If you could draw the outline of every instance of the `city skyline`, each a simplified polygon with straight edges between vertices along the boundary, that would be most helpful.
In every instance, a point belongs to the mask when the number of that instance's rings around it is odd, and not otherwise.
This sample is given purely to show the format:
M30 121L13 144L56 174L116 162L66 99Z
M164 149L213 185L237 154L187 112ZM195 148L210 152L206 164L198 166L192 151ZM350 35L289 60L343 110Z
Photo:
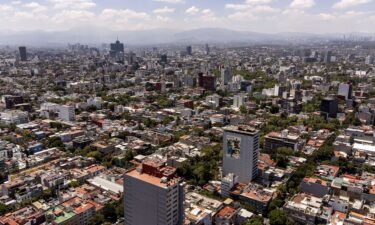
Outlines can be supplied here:
M219 0L215 1L211 0L202 1L194 0L159 0L123 1L111 0L107 1L81 0L50 0L16 1L0 0L0 28L4 31L32 31L39 30L52 32L89 27L99 29L105 27L114 31L127 30L137 31L163 28L185 30L203 28L223 28L244 31L250 31L267 33L290 32L329 33L342 33L359 32L374 33L374 29L370 26L375 22L375 2L371 0L331 0L327 1L319 0Z

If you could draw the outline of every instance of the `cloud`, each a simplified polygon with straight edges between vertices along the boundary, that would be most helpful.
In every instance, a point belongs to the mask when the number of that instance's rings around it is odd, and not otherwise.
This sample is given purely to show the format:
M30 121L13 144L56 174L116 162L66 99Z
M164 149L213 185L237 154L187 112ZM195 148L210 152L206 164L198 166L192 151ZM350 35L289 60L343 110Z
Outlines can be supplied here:
M169 17L162 16L158 16L156 17L157 21L163 22L164 23L172 21L173 20Z
M248 4L252 5L259 4L268 4L272 2L274 0L246 0L245 3Z
M236 12L232 14L228 15L228 17L230 20L239 21L252 21L260 19L251 13L247 11L239 11L237 12Z
M9 5L1 5L0 3L0 13L9 12L13 10L13 7Z
M186 8L186 13L193 15L197 14L198 12L199 14L200 9L194 6L191 7L187 9Z
M249 9L251 6L252 5L244 4L227 4L226 3L225 8L230 9L237 10L235 11L245 10Z
M225 8L228 9L237 10L235 11L247 10L255 6L256 5L261 5L265 7L269 5L266 5L273 2L273 0L245 0L245 2L241 4L237 4L229 3L225 4Z
M200 18L202 21L207 22L215 22L219 20L219 19L211 9L203 9L201 12L202 14Z
M257 6L253 8L253 12L260 13L276 13L280 11L280 9L275 8L265 5L259 5L261 6Z
M67 9L69 8L74 10L85 9L89 9L94 7L97 5L91 0L48 0L52 3L53 3L55 9Z
M32 10L33 13L37 13L49 10L47 8L47 7L40 4L36 2L32 2L28 3L23 5L23 6Z
M132 19L147 19L150 17L147 13L143 12L138 12L133 10L127 9L121 9L119 10L115 9L111 9L107 8L109 9L104 9L99 16L99 19L107 20L111 20L115 19L120 20L127 20L125 21Z
M52 17L52 21L53 21L57 23L61 23L66 24L73 21L76 23L79 22L87 22L91 21L95 18L95 14L89 11L85 10L64 10L56 14Z
M327 13L319 13L318 16L321 20L330 21L335 20L337 17L334 15Z
M332 6L335 9L343 9L356 6L369 3L373 0L342 0L336 3Z
M183 0L154 0L155 2L159 2L173 4L178 4L185 3L185 1Z
M310 8L315 5L315 1L313 0L293 0L293 2L291 2L290 7L293 8L301 8L299 9L306 8Z
M153 13L158 14L166 14L175 12L175 9L174 8L170 8L166 6L162 8L160 8L153 10Z
M200 1L190 5L183 5L188 0L152 0L157 7L152 8L150 12L130 9L120 4L116 7L104 7L100 4L96 5L97 0L31 0L27 1L8 0L0 5L0 29L29 30L35 30L60 31L78 27L93 26L104 27L114 30L128 30L162 28L178 28L192 29L206 27L219 27L240 30L249 30L261 32L281 32L286 31L323 33L328 32L346 32L357 31L372 32L375 19L374 9L370 3L366 10L355 10L350 7L367 3L375 0L339 0L329 1L334 9L324 10L317 6L312 10L307 10L319 2L315 0L244 0L231 1L227 0L228 4L222 5L227 10L223 11L217 8L211 8ZM177 14L181 10L187 14L183 15ZM278 4L272 3L286 3L283 7ZM180 3L181 5L169 5L173 3Z

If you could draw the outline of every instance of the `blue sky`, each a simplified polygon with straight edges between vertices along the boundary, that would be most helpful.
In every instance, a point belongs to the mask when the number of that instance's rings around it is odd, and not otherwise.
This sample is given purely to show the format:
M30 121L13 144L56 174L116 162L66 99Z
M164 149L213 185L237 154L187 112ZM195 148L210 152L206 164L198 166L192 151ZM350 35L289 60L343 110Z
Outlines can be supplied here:
M366 32L375 33L375 0L33 0L29 1L19 0L0 0L0 28L4 30L45 30L50 31L67 30L78 27L103 27L115 30L136 30L160 28L189 29L213 27L271 33L280 32L303 32L322 33L345 32Z

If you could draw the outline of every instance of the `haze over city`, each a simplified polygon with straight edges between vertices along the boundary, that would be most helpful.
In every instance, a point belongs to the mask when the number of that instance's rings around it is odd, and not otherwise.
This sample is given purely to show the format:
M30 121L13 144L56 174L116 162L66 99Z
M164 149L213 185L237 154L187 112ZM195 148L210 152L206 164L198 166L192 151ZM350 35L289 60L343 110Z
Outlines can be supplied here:
M345 34L358 34L373 35L375 19L375 2L371 0L237 0L233 1L223 0L127 0L121 1L111 0L105 1L83 0L50 0L20 1L0 0L0 40L14 44L15 40L33 43L36 35L46 39L51 38L58 42L78 41L92 43L96 41L109 41L111 36L129 37L129 43L163 43L181 41L175 37L179 32L200 29L199 31L206 30L202 35L206 34L217 37L218 41L238 41L234 38L226 37L228 30L245 31L239 35L251 36L248 32L275 34L283 33L285 35L294 36L298 33L319 34L341 36ZM148 38L151 34L156 40ZM29 35L28 39L21 35ZM195 37L196 32L190 35Z
M375 225L375 0L26 0L0 0L0 225Z

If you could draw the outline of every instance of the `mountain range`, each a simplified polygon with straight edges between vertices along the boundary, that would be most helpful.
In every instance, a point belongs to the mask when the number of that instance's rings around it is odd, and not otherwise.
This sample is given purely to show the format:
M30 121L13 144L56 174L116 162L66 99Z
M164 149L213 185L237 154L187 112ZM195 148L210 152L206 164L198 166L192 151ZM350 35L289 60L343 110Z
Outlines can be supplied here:
M78 28L65 31L58 31L52 32L39 30L29 31L16 31L6 30L0 31L0 45L5 46L20 45L43 46L47 47L56 46L64 46L68 43L77 43L95 45L103 43L109 43L115 41L118 37L120 41L128 45L138 45L175 44L192 44L215 43L271 43L275 44L286 43L311 43L311 41L318 41L340 39L344 38L344 34L326 34L296 33L290 32L270 34L247 31L240 31L218 28L205 28L189 30L158 29L131 31L126 30L114 31L106 28L88 27ZM374 34L356 33L351 35L356 35L366 37L374 37Z

